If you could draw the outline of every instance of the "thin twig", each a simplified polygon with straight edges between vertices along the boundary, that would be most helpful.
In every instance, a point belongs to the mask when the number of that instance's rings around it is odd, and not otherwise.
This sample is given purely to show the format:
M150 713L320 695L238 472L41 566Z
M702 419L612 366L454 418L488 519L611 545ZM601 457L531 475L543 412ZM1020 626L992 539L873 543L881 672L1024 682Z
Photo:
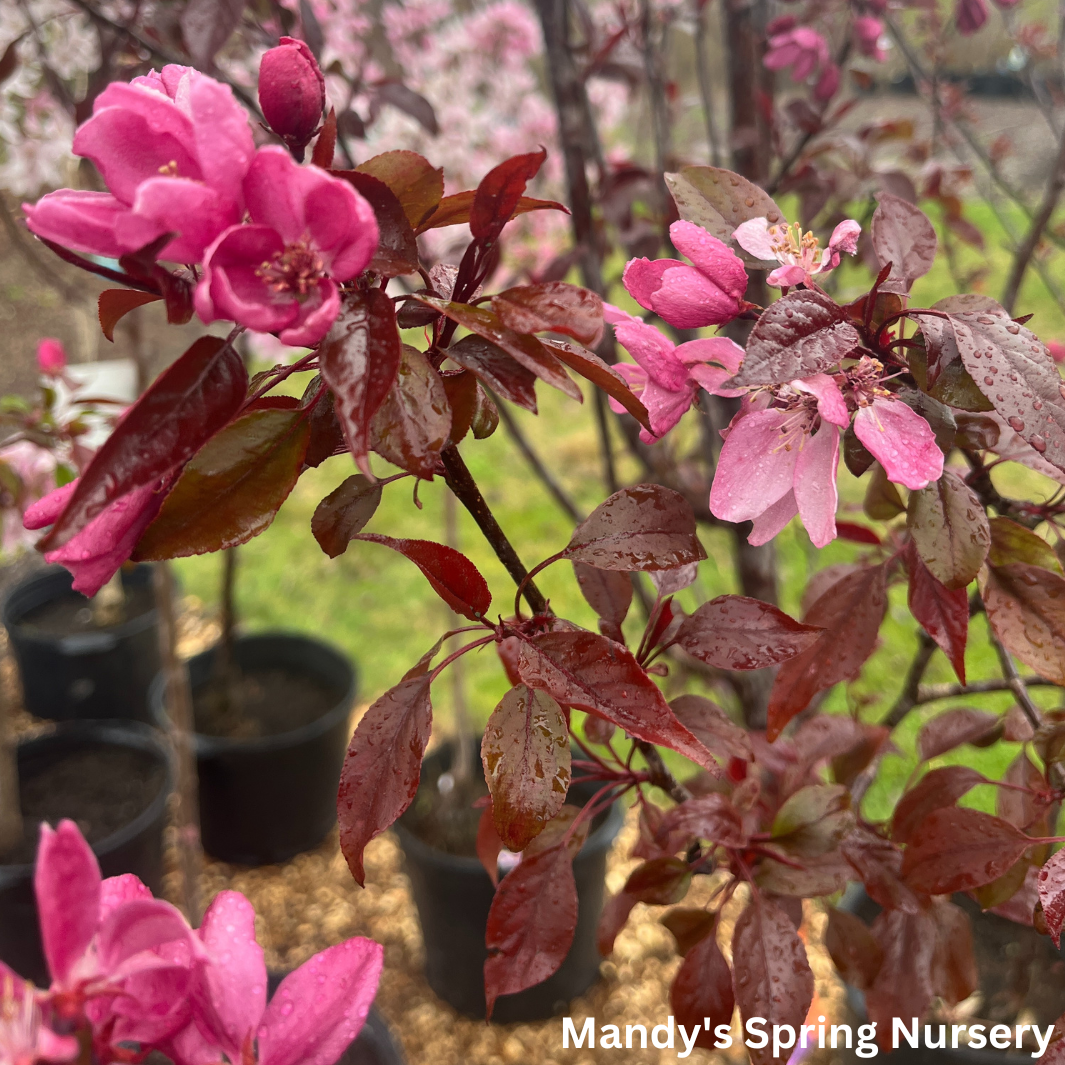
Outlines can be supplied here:
M999 640L989 623L988 628L989 639L993 646L999 659L1007 688L1013 693L1033 729L1038 730L1043 722L1042 713L1032 700L1024 681L1021 677L1011 655Z
M635 747L640 751L648 765L651 783L665 791L678 803L684 802L692 797L688 789L678 782L665 765L660 753L654 745L646 741L640 740L634 740Z
M921 685L915 702L915 706L956 697L1012 690L1012 683L1006 679L993 678L988 680L972 682L968 684L952 683ZM1058 687L1053 682L1037 676L1026 676L1019 678L1025 687Z
M909 668L903 687L895 703L882 723L890 729L898 725L914 706L919 705L920 683L937 646L934 640L922 629L919 633L917 650Z

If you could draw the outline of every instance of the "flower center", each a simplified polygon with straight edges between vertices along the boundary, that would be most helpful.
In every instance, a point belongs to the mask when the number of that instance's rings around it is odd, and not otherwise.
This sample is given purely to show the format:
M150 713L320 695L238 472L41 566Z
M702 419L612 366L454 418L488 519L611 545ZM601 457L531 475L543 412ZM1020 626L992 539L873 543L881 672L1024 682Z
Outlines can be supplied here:
M168 163L161 165L158 169L159 174L163 176L172 177L177 176L178 172L178 166L176 160L170 160Z
M271 290L280 295L286 295L302 302L315 289L325 273L324 263L319 255L306 240L289 245L259 266L255 272Z
M786 385L773 390L774 397L782 405L785 417L779 429L780 439L773 451L790 451L797 446L801 449L807 436L812 434L819 420L816 396L796 390Z
M884 367L880 361L869 356L863 356L857 364L845 372L850 391L855 402L861 407L869 406L875 397L891 397L891 392L880 385L883 375Z
M779 261L802 265L808 268L816 267L820 263L822 255L818 239L813 233L808 231L804 234L799 223L793 223L789 225L773 225L768 228L768 234L773 252Z

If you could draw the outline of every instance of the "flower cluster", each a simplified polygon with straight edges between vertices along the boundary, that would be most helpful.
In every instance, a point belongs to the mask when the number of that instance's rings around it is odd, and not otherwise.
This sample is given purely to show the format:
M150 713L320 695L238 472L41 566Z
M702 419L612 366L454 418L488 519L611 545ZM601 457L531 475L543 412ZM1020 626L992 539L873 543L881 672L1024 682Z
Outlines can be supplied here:
M33 988L0 962L0 1060L25 1065L41 1060L68 1061L78 1056L78 1037L91 1038L95 1061L137 1061L150 1050L160 1050L179 1065L229 1062L233 1065L296 1065L301 1062L332 1065L358 1033L373 1002L382 966L383 949L372 941L357 937L321 952L285 978L268 1004L264 956L255 939L253 907L241 893L225 890L216 896L195 931L168 902L153 898L147 887L131 874L102 880L96 858L73 822L63 820L55 830L43 824L34 880L43 945L52 983L46 991Z
M353 279L367 267L379 241L373 209L351 185L314 166L299 166L285 149L271 144L256 149L248 119L229 87L188 67L172 65L127 83L111 83L95 100L92 117L76 131L73 151L93 162L108 185L108 193L63 189L24 207L29 227L38 236L83 253L114 258L160 244L159 257L166 261L201 268L195 294L195 309L206 323L224 318L263 332L276 333L285 344L312 345L324 336L339 310L338 284ZM294 52L301 71L315 61L306 50L285 42L264 55L261 91L268 101L288 96L298 113L271 107L285 127L279 134L300 157L317 124L323 102L320 71L291 85Z

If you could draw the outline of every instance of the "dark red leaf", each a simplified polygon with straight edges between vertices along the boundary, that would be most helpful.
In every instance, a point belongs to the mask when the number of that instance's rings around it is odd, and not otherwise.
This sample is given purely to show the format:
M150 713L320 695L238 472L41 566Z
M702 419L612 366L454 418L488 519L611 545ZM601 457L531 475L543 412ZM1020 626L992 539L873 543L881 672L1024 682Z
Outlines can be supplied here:
M891 838L898 843L909 842L917 828L933 810L953 806L976 785L986 783L986 778L975 770L965 766L948 766L934 769L925 774L918 783L903 794L896 805L892 820Z
M932 991L949 1007L953 1007L970 996L978 988L978 975L973 949L972 929L968 914L955 904L944 899L935 899L929 911L936 928L936 938L931 967Z
M678 907L668 911L661 919L661 923L674 935L678 952L684 957L697 944L713 933L716 925L716 915L706 909ZM729 976L729 993L731 997L731 976Z
M137 307L160 300L160 296L129 289L108 289L101 293L98 299L98 316L103 334L110 341L114 341L114 329L120 319Z
M873 922L872 933L882 951L883 960L876 978L866 994L866 1004L870 1020L876 1023L881 1045L886 1051L891 1045L891 1030L893 1018L903 1018L908 1025L913 1017L923 1018L933 999L932 966L936 940L936 929L932 918L923 910L914 912L886 909Z
M886 292L907 293L914 280L926 274L934 264L937 245L936 233L930 221L919 208L899 197L883 191L878 194L879 204L873 216L871 227L871 241L882 268L891 263L891 273L881 287Z
M481 181L475 193L469 220L471 233L475 239L489 242L497 239L504 226L511 219L528 182L538 173L547 156L546 149L541 148L538 152L528 153L511 157L491 170Z
M996 635L1006 649L1042 676L1058 685L1065 685L1065 577L1040 567L1019 562L1002 566L989 567L981 577L981 590L989 622Z
M581 375L623 406L642 426L650 431L649 416L642 402L630 389L623 377L595 353L567 342L546 338L541 342L563 363L576 373Z
M481 620L491 607L491 596L486 581L471 561L455 549L431 541L390 537L377 534L361 533L356 537L364 541L382 544L400 553L418 566L437 593L455 612L473 621Z
M402 349L392 302L381 289L373 288L365 292L355 292L347 295L339 315L319 349L322 378L333 391L336 410L350 451L362 473L373 480L368 457L370 428L373 417L388 395L397 377L402 357Z
M846 983L861 990L867 990L874 982L883 961L883 951L865 923L852 913L828 906L828 919L825 935L825 945L840 976Z
M17 47L26 34L21 34L9 42L0 58L0 84L10 78L17 68L18 64L18 56Z
M625 647L593 633L576 631L545 633L521 644L518 667L522 680L531 687L547 691L562 705L586 711L613 723L637 738L665 746L682 754L714 773L721 773L713 756L674 716L662 694Z
M475 439L485 439L489 437L496 431L500 420L498 410L493 400L479 383L477 389L477 403L471 423L471 430Z
M844 577L829 588L813 605L803 619L803 624L823 628L823 633L809 649L781 666L770 695L767 736L771 740L776 739L792 717L806 707L817 692L856 675L874 649L887 606L885 567L881 565L861 569Z
M63 545L112 502L137 488L156 482L188 461L211 437L230 421L245 399L248 380L241 356L221 338L207 336L197 339L184 354L168 367L127 411L113 432L95 453L62 514L38 546L43 552Z
M449 445L457 445L466 437L478 412L478 385L476 377L471 373L464 370L454 372L446 372L438 375L444 390L447 405L450 409L450 425L447 441Z
M1000 725L1000 718L996 715L969 708L955 708L940 713L922 726L918 734L917 751L920 760L927 760L947 752L965 743L979 743L989 739Z
M567 723L558 704L547 692L533 690L523 684L510 688L489 718L482 741L481 754L485 775L492 798L496 830L508 849L515 852L523 850L562 808L569 788L571 759Z
M918 553L934 577L949 589L963 589L975 578L988 553L990 542L990 530L987 517L978 498L959 476L947 470L938 481L910 494L907 524Z
M424 354L409 345L403 345L402 356L395 383L374 415L371 424L371 443L373 450L390 462L419 478L431 481L438 467L440 452L448 443L452 421L452 414L443 382Z
M734 595L723 595L703 604L682 622L675 641L694 657L719 669L752 670L780 664L811 648L821 636L822 629L799 623L775 607L756 599Z
M436 309L463 327L495 344L537 377L579 402L584 401L580 389L569 377L559 359L536 337L516 333L502 324L494 313L482 308L449 301L416 293L415 298L421 302Z
M428 99L401 82L392 80L376 86L373 90L374 104L381 103L389 104L413 118L432 137L439 135L439 126L434 108Z
M916 912L921 908L915 893L901 879L901 853L897 846L867 829L859 827L841 845L841 851L846 859L858 874L871 898L886 909Z
M1046 814L1052 800L1048 784L1042 773L1033 763L1025 750L1021 750L1010 764L1002 778L1002 782L1030 790L1024 791L1008 788L998 788L996 796L996 811L999 817L1021 829L1027 829Z
M448 357L474 374L495 393L533 413L537 413L535 389L536 375L493 342L471 333L450 346L447 351Z
M1038 895L1047 928L1056 946L1060 948L1060 941L1062 926L1065 921L1065 850L1059 850L1047 861L1038 874Z
M333 394L325 385L320 376L316 376L306 390L304 397L304 405L308 405L317 389L324 389L326 394L310 408L308 419L310 430L310 439L304 461L307 467L316 468L333 455L342 453L346 446L342 427L337 416Z
M726 796L718 793L712 793L692 798L671 809L664 815L656 834L656 841L663 844L668 840L671 844L678 839L685 840L684 846L693 839L703 839L722 846L741 847L746 845L748 838L741 814Z
M416 237L401 202L385 182L369 173L359 170L330 170L331 175L348 182L368 201L374 212L379 228L379 244L368 268L387 277L416 273L419 265Z
M577 527L563 553L565 557L604 569L625 571L671 569L702 560L706 555L697 537L695 519L690 505L679 493L656 484L640 484L615 493L597 507L588 518Z
M612 953L616 937L624 927L638 900L623 891L607 900L597 928L597 948L600 954L605 957Z
M672 905L682 900L688 892L692 875L687 863L675 857L659 857L644 862L629 875L623 891L639 902L655 905Z
M332 559L344 553L353 537L362 531L375 512L381 500L382 490L380 483L370 483L361 473L349 477L337 488L319 503L311 520L312 533L324 552Z
M186 465L155 518L138 543L132 557L139 561L153 561L219 551L243 544L267 528L299 479L310 431L304 412L274 409L249 412L216 434Z
M518 333L533 333L549 331L569 336L584 345L595 346L602 337L604 328L602 299L596 292L560 281L509 288L491 298L491 307L503 324Z
M756 894L737 920L732 945L733 971L735 998L744 1020L754 1017L764 1018L769 1026L785 1023L795 1029L805 1021L814 994L814 981L803 944L789 917L779 906ZM773 1049L770 1045L764 1048L750 1048L751 1065L771 1065Z
M599 617L616 635L617 642L623 642L621 635L621 626L627 615L633 593L633 586L628 574L594 567L579 561L574 561L573 566L583 596Z
M839 520L837 524L837 535L842 539L854 542L874 545L878 545L882 542L875 532L867 527L859 524Z
M735 1004L732 975L714 936L708 933L689 948L671 986L670 1001L672 1012L678 1024L699 1033L693 1045L711 1049L716 1041L715 1029L719 1025L730 1025Z
M972 889L995 880L1017 862L1031 844L1031 840L1008 822L976 810L956 807L945 807L931 812L914 830L903 856L902 874L905 882L915 890L926 894L937 895Z
M846 715L820 713L804 721L791 738L792 745L802 765L811 767L827 759L831 759L850 752L868 736L868 727Z
M781 384L797 378L804 378L833 369L861 343L860 335L843 310L834 300L818 291L796 290L774 301L760 316L749 337L741 370L729 383L738 387L765 384Z
M911 543L904 555L909 575L908 602L911 613L946 655L961 683L966 684L965 657L969 620L969 606L966 588L949 589L931 573Z
M340 778L337 809L340 828L340 844L353 877L361 886L364 882L363 855L366 844L389 827L408 808L418 789L422 759L431 728L432 716L429 663L437 648L433 648L401 681L372 704L361 719L350 742Z
M337 118L334 106L330 107L327 117L322 124L321 129L312 151L312 164L327 170L332 167L336 148L337 132Z
M428 230L469 222L476 194L475 190L470 190L443 197L438 206L416 229L419 234ZM563 204L553 201L521 196L512 213L512 217L538 210L557 210L569 215L569 210Z
M671 700L670 706L679 722L712 752L724 758L738 758L745 761L753 760L753 752L747 730L732 721L723 709L705 697L689 694Z
M370 174L386 184L401 204L412 227L418 227L437 207L443 196L444 186L443 169L434 167L422 156L412 151L394 150L375 156L356 167L358 171Z
M488 874L494 887L498 885L498 858L504 847L495 826L491 797L489 796L488 803L483 809L478 825L476 848L478 858Z
M496 1000L500 995L517 993L545 980L559 969L571 946L578 916L578 901L570 851L564 845L557 846L525 859L501 880L489 912L486 933L486 946L491 954L484 964L487 1017L491 1017Z

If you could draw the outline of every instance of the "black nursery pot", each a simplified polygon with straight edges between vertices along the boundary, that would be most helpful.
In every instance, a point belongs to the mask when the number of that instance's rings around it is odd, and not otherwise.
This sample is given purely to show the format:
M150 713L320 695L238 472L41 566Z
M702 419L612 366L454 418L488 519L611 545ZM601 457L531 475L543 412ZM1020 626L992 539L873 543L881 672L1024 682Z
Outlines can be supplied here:
M336 799L339 777L350 734L350 714L357 688L354 667L340 652L317 640L296 634L263 634L238 638L234 648L236 663L246 672L281 669L298 677L306 677L337 691L337 701L319 719L282 734L246 739L227 738L195 734L201 832L204 849L215 858L239 864L260 865L284 861L321 843L336 824ZM216 651L212 649L192 658L188 663L190 683L194 693L211 679ZM158 677L152 687L151 703L154 719L162 728L167 725L164 678Z
M154 607L116 626L61 636L36 631L26 623L27 616L46 604L70 597L89 607L91 600L72 590L73 576L63 567L50 567L17 586L4 603L2 616L22 678L25 708L37 717L57 720L82 719L126 719L148 721L148 690L160 667L157 611ZM152 566L142 565L122 573L122 583L129 593L151 588Z
M967 1047L962 1033L957 1050L951 1047L935 1048L924 1045L924 1022L919 1025L920 1046L913 1048L902 1038L899 1048L891 1052L891 1061L900 1065L1004 1065L1013 1060L1031 1060L1027 1052ZM971 916L974 942L983 934L993 936L992 942L1007 940L1027 934L1038 935L1032 930L993 913L983 912L975 902L964 894L957 894L951 899ZM860 884L851 884L843 896L838 906L860 918L870 925L882 908L871 899ZM846 988L848 1006L860 1023L868 1022L864 992L848 984ZM1059 951L1047 937L1040 937L1047 950L1065 961L1065 943ZM1009 959L1003 956L996 964L1009 964ZM937 1034L939 1022L929 1022ZM1040 1024L1051 1023L1044 1019Z
M425 943L427 980L434 992L461 1013L482 1020L486 1013L483 966L488 954L485 942L486 923L494 895L494 887L478 858L451 855L428 846L409 831L401 819L395 827L404 853ZM625 816L616 804L595 819L591 833L573 863L579 903L578 921L571 949L559 970L545 981L518 994L499 997L492 1018L501 1024L545 1019L563 1013L568 1002L585 992L597 979L602 958L597 949L596 932L604 902L606 863L609 850ZM452 748L445 746L425 759L422 780L431 780L451 767ZM587 802L595 792L595 785L577 785L570 787L570 801Z
M146 767L158 766L160 785L157 795L128 823L96 842L93 846L104 878L125 873L135 873L156 895L161 891L163 874L163 833L167 816L167 800L173 781L168 748L155 730L136 722L63 722L53 733L20 743L17 751L19 774L24 794L27 784L68 756L106 749L125 749L144 759ZM42 951L33 884L34 864L0 864L0 958L21 976L47 987L48 975ZM67 816L76 821L84 810L70 809Z
M371 1007L363 1027L355 1039L337 1061L336 1065L406 1065L405 1058L396 1043L387 1024L375 1007ZM268 996L272 997L286 974L272 972L268 974Z

